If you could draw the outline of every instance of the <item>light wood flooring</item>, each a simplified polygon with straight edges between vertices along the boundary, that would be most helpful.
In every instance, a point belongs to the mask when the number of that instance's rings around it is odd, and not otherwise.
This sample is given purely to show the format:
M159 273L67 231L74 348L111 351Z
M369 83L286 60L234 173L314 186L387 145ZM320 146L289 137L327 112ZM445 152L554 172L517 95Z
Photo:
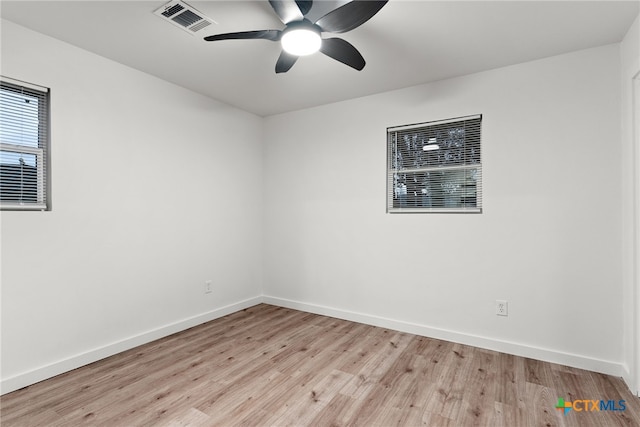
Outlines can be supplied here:
M1 400L1 426L187 426L269 426L273 425L362 426L640 426L640 400L631 394L621 379L587 371L288 309L262 304L125 352L3 396ZM626 411L570 412L565 415L554 408L560 396L569 402L579 399L625 401Z

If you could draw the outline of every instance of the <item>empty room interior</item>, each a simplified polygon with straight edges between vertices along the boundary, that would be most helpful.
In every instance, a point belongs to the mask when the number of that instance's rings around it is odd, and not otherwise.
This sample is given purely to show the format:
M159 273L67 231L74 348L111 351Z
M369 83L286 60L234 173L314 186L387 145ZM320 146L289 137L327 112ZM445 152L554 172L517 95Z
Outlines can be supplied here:
M137 425L283 425L640 426L640 1L164 1L2 1L1 12L0 90L1 420L2 426ZM316 53L290 51L286 43L297 30L309 32L317 42Z

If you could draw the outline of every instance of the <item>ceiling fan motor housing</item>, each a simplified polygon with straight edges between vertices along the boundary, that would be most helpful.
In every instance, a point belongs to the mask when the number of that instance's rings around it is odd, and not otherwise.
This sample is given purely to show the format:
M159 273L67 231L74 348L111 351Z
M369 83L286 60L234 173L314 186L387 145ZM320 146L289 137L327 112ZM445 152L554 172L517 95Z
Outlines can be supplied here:
M321 35L321 29L306 19L301 21L294 21L289 23L282 33L281 38L281 44L283 49L290 54L298 56L304 56L312 54L316 52L320 49L322 42Z

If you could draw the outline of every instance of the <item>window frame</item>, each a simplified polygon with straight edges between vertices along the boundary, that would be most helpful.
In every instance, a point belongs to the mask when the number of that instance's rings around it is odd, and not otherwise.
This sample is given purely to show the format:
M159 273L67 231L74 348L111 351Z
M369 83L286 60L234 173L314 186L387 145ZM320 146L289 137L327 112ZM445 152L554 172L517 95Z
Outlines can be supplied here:
M51 211L51 179L50 156L51 139L50 124L50 89L42 86L18 80L4 76L0 76L0 81L4 87L0 90L6 90L5 88L16 91L21 91L26 94L36 97L40 101L38 105L38 121L37 136L38 146L24 145L0 141L0 151L19 154L29 154L35 156L36 160L36 202L14 201L5 201L0 198L0 211Z
M482 213L482 160L481 156L482 128L482 114L472 115L406 125L387 127L387 189L386 212L391 214L406 213ZM401 131L419 130L423 131L438 126L459 123L463 123L477 119L477 162L467 163L467 158L462 164L425 166L417 167L394 167L392 158L398 149L397 133ZM465 201L459 207L433 207L429 206L425 207L412 206L398 207L394 206L398 190L394 182L396 174L425 174L433 172L460 171L465 172L475 170L473 178L476 182L475 189L475 205L469 207ZM392 137L396 133L395 152ZM423 147L431 143L422 141ZM405 196L408 186L403 186ZM434 183L443 182L437 180L429 181ZM465 144L467 135L465 131Z

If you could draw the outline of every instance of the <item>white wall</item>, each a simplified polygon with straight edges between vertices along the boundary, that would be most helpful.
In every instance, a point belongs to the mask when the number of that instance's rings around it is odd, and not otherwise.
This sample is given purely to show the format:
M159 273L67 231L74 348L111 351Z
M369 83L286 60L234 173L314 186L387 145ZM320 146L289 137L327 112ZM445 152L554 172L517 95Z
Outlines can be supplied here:
M261 292L262 264L261 257L262 201L257 189L262 175L262 119L6 21L2 21L2 75L51 87L53 211L47 212L1 212L2 264L2 392L6 392L107 355L257 302ZM213 280L214 292L204 296L204 281Z
M624 354L625 366L624 377L628 385L636 394L640 394L640 283L638 275L640 271L640 250L638 245L640 241L640 135L640 104L636 98L635 102L638 107L634 107L634 77L636 81L636 86L640 88L640 27L640 17L636 19L620 45L622 108L622 185L623 203L622 208L623 268L624 334ZM640 90L636 89L635 98L640 97Z
M264 291L267 301L519 354L621 375L622 352L621 215L620 73L618 45L610 45L500 69L267 118L265 124L265 268ZM386 163L385 128L390 126L482 113L484 208L483 214L385 214ZM495 316L495 299L509 300L509 318Z

